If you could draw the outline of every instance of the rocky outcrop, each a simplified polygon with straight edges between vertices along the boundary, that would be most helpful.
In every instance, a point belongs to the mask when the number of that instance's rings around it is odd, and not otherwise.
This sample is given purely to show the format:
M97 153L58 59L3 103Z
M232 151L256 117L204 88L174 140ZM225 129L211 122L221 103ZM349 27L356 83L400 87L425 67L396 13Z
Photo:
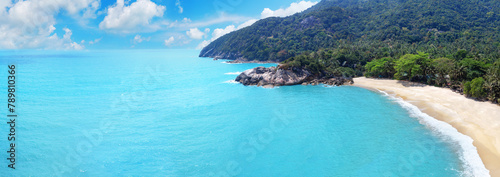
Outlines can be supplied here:
M240 74L235 80L236 81L248 86L249 85L254 85L268 87L280 86L289 85L300 85L298 84L307 85L309 84L314 85L320 84L337 85L352 84L353 80L349 78L339 77L318 77L313 75L308 71L302 68L294 68L285 70L278 67L271 67L269 68L261 67L251 69L247 70Z

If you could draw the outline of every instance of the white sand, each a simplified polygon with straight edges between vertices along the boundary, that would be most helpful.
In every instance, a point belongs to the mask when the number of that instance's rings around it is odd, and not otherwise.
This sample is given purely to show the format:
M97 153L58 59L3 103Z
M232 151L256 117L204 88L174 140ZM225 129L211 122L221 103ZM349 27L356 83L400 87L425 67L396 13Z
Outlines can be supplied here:
M390 94L394 94L416 106L423 112L437 119L448 123L454 127L460 132L472 138L480 156L486 168L490 171L490 175L494 177L500 177L500 106L487 102L480 102L469 99L462 95L454 92L449 89L402 81L379 79L370 79L364 78L354 78L354 86L384 91Z

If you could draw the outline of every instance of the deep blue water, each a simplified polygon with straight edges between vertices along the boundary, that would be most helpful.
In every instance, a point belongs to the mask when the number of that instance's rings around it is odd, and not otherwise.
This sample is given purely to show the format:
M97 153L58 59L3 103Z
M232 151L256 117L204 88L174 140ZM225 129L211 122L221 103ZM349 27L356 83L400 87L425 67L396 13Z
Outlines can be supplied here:
M258 66L270 66L274 64L230 64L197 57L198 50L120 50L116 51L0 51L0 84L7 85L7 64L16 64L17 98L16 106L19 116L16 121L16 170L7 169L8 145L7 138L8 124L0 123L0 176L237 176L459 176L467 170L461 160L460 149L453 141L438 135L426 126L394 100L376 92L350 86L335 87L315 86L288 86L269 89L232 83L236 73ZM1 105L6 105L7 91L3 88L0 92ZM1 106L0 115L4 123L7 109Z

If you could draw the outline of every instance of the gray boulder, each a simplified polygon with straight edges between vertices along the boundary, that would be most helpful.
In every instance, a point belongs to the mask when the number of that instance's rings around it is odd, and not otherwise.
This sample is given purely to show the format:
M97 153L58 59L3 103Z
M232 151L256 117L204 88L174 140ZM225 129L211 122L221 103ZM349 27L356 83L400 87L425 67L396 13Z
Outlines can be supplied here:
M246 86L250 85L254 85L268 87L280 86L289 85L300 85L298 84L306 85L310 84L315 85L321 84L336 85L352 84L352 78L336 77L331 78L314 76L310 72L303 68L292 68L287 70L277 67L272 67L268 68L262 67L256 67L258 68L249 69L238 75L235 81L239 82Z

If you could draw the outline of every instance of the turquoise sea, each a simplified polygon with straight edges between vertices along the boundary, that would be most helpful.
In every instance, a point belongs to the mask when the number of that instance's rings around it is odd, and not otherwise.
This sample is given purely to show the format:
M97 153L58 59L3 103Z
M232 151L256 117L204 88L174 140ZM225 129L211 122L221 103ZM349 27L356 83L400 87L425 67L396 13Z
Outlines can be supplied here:
M7 88L7 65L16 64L16 111L19 116L16 120L16 170L7 168L9 143L6 138L9 130L7 122L7 89L0 90L0 114L3 122L0 126L0 176L253 176L257 177L292 176L343 176L470 176L484 173L484 166L476 157L477 153L467 138L459 135L448 127L419 112L419 110L389 95L352 86L331 87L323 86L290 86L268 89L251 86L247 87L232 81L239 72L258 66L271 66L276 64L228 64L221 60L215 61L208 58L198 58L198 50L122 50L100 51L53 51L22 50L0 52L0 83L2 88Z

